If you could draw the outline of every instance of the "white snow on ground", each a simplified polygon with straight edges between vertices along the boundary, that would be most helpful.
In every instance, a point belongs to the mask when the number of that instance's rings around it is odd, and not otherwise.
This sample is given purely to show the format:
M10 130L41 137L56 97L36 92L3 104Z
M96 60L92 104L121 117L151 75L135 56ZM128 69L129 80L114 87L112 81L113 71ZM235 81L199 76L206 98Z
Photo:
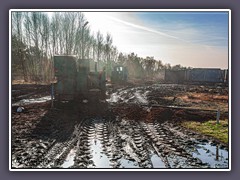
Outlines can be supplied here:
M107 102L118 102L120 98L119 94L118 96L117 93L113 93L113 95L112 93L109 99L106 99Z
M51 96L47 96L43 97L30 99L23 99L17 102L12 104L12 106L26 105L31 104L39 103L46 102L51 100Z
M138 101L139 102L142 104L148 104L148 101L139 93L138 92L134 93L134 94Z

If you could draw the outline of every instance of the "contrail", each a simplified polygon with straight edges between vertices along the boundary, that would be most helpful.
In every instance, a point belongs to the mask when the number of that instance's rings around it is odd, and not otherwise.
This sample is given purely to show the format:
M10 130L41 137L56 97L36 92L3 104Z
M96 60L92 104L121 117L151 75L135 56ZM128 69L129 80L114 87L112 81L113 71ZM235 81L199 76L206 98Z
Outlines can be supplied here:
M169 35L169 34L158 31L148 28L147 28L143 26L138 25L131 23L130 23L126 21L121 20L113 17L108 16L108 18L113 20L124 24L135 28L143 30L154 33L159 34L159 35L175 39L188 43L191 43L187 41L179 38L175 36Z

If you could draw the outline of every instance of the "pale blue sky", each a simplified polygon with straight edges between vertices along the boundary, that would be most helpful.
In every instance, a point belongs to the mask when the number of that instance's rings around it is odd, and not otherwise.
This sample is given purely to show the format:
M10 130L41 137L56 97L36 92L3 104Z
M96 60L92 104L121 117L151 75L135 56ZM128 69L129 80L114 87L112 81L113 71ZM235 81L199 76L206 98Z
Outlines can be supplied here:
M185 66L200 67L205 67L228 68L228 12L84 12L87 19L92 30L96 33L99 29L104 34L108 32L113 36L113 44L117 46L120 51L127 53L135 52L139 56L144 57L149 56L153 56L157 59L161 60L165 63L169 63L173 65L177 64L181 64Z
M197 43L205 45L220 46L228 46L228 13L220 12L154 12L156 13L150 12L146 12L144 13L138 13L137 15L145 24L149 24L151 26L155 29L174 35L178 37L178 36L185 40L188 40L193 43ZM188 34L185 32L191 31L189 30L195 31L195 34ZM191 35L196 35L192 37Z

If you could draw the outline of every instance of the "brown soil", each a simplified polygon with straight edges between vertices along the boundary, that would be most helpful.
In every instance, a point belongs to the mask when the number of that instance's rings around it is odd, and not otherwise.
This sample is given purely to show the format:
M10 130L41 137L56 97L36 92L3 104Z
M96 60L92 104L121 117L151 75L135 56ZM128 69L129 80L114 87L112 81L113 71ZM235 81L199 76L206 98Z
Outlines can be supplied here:
M24 168L29 167L35 167L41 163L45 163L44 159L47 154L54 159L55 148L58 151L58 145L70 151L76 144L79 140L78 136L81 136L83 143L88 136L83 134L87 130L97 126L98 122L107 122L105 130L110 132L102 133L106 135L106 138L110 138L110 133L122 133L130 130L141 136L145 136L146 132L142 132L142 129L136 130L134 126L138 127L143 122L148 124L154 123L163 124L170 121L176 127L179 122L188 120L193 121L204 121L216 118L216 112L198 109L190 109L196 107L201 107L203 101L210 104L210 106L215 107L213 103L219 104L222 103L226 106L228 98L224 91L217 89L208 93L194 86L195 90L190 87L181 86L176 85L157 88L147 87L139 92L143 94L147 91L150 93L146 95L149 104L144 105L133 100L130 102L124 102L124 98L121 102L111 103L91 99L86 103L78 101L72 102L55 102L53 109L50 102L24 105L25 110L21 113L16 113L17 107L12 107L11 121L12 123L12 154L13 162L17 164L22 164ZM28 98L41 97L49 94L50 86L44 85L25 85L13 85L12 97L14 102L23 99ZM127 100L133 97L135 89L129 92L122 93ZM130 124L126 127L116 120L118 117L125 120ZM116 136L116 147L121 147L125 145L121 143L123 140ZM59 160L51 160L59 164L64 161L64 153ZM156 140L153 133L149 138L151 139L150 144ZM221 118L228 118L228 112L221 114ZM167 127L162 133L166 131L167 136L171 135ZM164 150L163 154L171 152L171 149ZM155 148L160 144L160 142L152 146ZM179 145L176 145L171 148L175 150ZM83 121L86 125L86 130L82 125ZM111 126L111 123L117 125L118 127ZM81 127L76 134L76 128ZM174 138L169 140L174 143ZM89 163L85 158L84 163ZM181 142L183 138L178 142L181 146ZM80 152L86 152L82 148ZM88 166L86 164L77 166ZM114 92L119 91L115 88ZM180 150L185 153L184 149ZM178 107L170 107L176 105ZM115 149L115 145L111 148ZM148 148L143 145L143 148ZM116 151L116 154L120 153ZM165 143L168 144L167 140ZM99 130L103 131L101 128Z

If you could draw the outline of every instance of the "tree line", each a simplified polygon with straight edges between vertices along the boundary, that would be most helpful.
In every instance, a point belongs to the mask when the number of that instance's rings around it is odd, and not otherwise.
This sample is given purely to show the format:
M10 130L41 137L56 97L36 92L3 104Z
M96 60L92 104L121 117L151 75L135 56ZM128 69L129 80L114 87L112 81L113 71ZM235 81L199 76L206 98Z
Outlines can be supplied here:
M115 64L120 64L126 66L129 72L129 76L137 78L141 78L144 76L152 76L160 70L163 69L180 69L185 68L180 65L172 66L169 64L165 64L160 60L155 60L154 57L150 57L142 58L133 53L127 54L118 51L114 45L112 36L108 32L105 36L99 31L96 33L92 33L84 14L80 12L54 12L51 17L45 12L12 12L12 36L11 41L12 49L12 76L21 75L25 81L35 81L48 82L52 80L53 76L53 55L76 55L78 59L92 59L99 62L103 62L106 66L107 74L111 74L112 67Z

